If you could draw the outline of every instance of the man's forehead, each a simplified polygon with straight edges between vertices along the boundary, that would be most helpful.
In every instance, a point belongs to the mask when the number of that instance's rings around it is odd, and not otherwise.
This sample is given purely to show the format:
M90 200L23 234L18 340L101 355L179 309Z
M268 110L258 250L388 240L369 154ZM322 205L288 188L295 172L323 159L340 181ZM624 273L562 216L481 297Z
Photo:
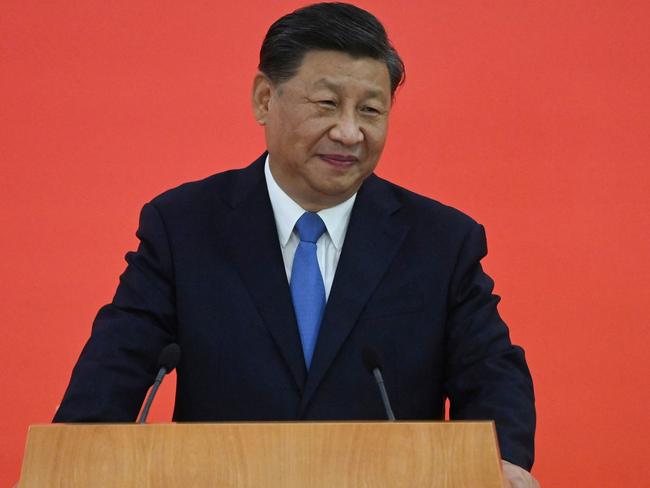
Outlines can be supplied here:
M296 75L313 88L325 88L333 90L339 90L344 88L352 82L363 85L368 96L384 97L390 93L390 76L386 64L381 60L365 56L352 56L346 52L313 50L306 52Z

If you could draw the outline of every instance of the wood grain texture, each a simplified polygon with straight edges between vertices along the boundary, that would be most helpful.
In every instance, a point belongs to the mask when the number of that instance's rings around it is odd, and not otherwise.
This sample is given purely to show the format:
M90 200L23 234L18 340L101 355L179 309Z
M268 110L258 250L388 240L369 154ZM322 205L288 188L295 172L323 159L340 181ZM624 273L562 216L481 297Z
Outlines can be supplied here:
M364 423L317 423L155 424L36 425L30 427L20 483L20 488L43 487L198 487L375 488L388 487L501 488L501 474L494 427L492 422L370 422Z

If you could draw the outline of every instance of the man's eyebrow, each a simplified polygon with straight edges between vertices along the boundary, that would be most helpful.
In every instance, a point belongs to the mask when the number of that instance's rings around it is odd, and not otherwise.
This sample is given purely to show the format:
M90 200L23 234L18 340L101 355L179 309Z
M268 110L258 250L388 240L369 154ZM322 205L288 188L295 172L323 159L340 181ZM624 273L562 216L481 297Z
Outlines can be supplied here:
M313 83L316 88L322 86L333 91L338 91L341 86L327 78L322 78ZM384 99L386 98L385 93L381 90L367 88L364 94L367 98L375 98Z

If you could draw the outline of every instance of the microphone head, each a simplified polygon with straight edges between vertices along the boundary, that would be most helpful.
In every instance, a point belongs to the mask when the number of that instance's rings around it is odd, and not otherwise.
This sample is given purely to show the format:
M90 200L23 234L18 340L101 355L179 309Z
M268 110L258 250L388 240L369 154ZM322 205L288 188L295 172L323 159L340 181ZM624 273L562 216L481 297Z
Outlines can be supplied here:
M382 369L382 360L380 355L378 351L371 347L367 346L362 349L362 356L364 364L368 371L372 374L375 369Z
M158 368L165 368L167 373L171 372L176 367L180 360L181 352L179 345L175 343L170 343L162 349L158 361Z

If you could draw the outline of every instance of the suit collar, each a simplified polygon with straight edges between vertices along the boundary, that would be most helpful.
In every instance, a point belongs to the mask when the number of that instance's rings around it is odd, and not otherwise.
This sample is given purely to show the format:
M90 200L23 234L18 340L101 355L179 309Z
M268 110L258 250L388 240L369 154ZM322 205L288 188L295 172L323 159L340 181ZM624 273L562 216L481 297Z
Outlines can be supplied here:
M277 231L264 177L264 154L250 166L241 171L235 171L230 174L232 181L226 187L221 197L232 209L225 221L227 241L226 246L233 264L238 271L264 324L272 337L295 382L297 390L302 391L307 374L288 284L280 248Z
M247 167L242 169L236 169L227 171L221 175L229 180L219 188L219 193L217 197L225 202L230 208L236 208L244 203L251 198L255 198L260 184L264 184L264 163L267 155L266 151L257 159Z

